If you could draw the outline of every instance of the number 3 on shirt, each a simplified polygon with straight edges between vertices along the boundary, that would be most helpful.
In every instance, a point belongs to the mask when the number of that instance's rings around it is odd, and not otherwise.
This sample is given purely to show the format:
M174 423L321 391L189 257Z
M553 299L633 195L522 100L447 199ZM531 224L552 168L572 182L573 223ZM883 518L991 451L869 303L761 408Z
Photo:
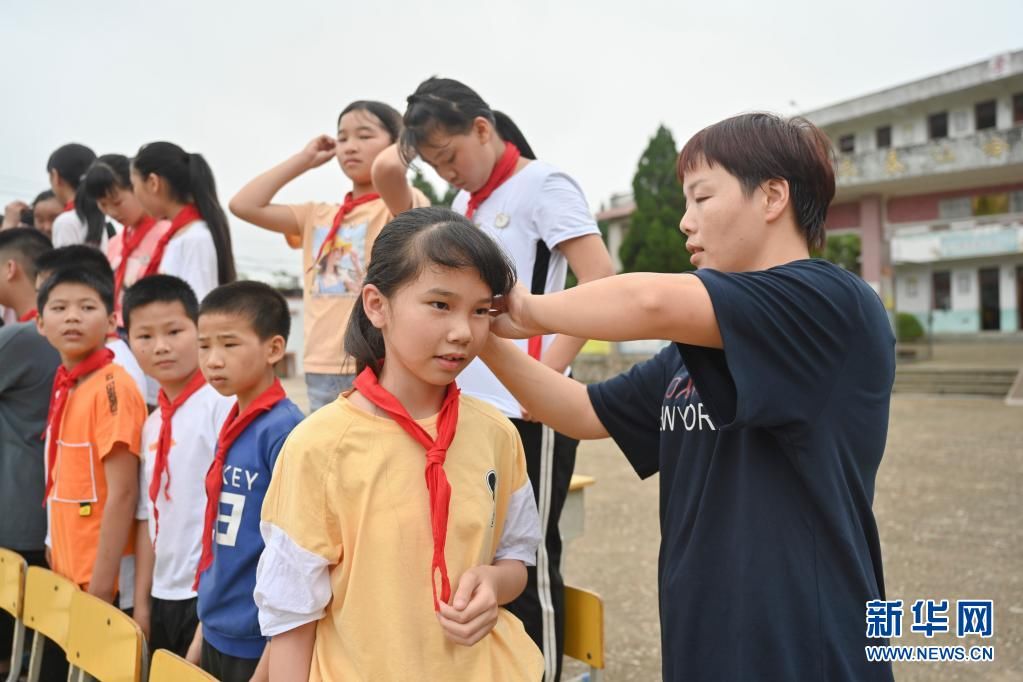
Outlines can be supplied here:
M220 497L219 504L221 509L226 506L230 508L230 512L226 514L220 513L218 517L218 528L216 538L217 544L231 547L235 546L245 504L246 497L241 494L222 492ZM221 524L226 524L226 528L221 532Z

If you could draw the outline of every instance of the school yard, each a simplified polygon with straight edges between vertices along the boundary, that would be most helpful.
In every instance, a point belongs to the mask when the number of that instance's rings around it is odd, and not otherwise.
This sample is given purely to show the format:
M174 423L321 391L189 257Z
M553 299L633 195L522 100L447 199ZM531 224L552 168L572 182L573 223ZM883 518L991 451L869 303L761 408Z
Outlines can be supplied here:
M955 599L993 599L995 606L993 639L967 638L965 644L993 644L996 658L992 663L896 663L896 679L902 682L980 681L993 682L1023 681L1023 407L1006 407L1001 400L899 395L894 395L888 446L878 477L875 507L883 548L888 598L905 600L904 636L893 644L960 644L955 636L936 635L932 640L908 632L912 619L909 607L917 599L948 599L954 608ZM656 565L659 539L657 478L640 481L611 440L582 443L575 472L596 477L597 483L586 491L585 533L567 545L564 570L568 583L597 591L606 602L606 634L607 680L648 682L660 679L660 651L656 593ZM287 381L289 390L302 405L304 388L300 379ZM581 668L570 665L565 672L578 672Z

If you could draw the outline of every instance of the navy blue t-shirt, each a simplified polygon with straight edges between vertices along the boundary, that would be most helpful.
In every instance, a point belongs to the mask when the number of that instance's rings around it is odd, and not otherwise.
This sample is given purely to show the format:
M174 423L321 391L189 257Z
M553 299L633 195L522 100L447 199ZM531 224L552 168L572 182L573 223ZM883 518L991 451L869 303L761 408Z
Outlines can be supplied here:
M823 682L892 680L891 665L867 662L863 646L886 643L866 639L866 601L885 597L878 533L872 511L875 478L885 445L894 368L894 337L879 297L861 279L823 260L802 260L763 271L746 273L696 272L711 296L725 350L675 344L623 374L589 388L589 397L599 418L642 478L660 472L661 540L659 574L663 679L694 681L798 680Z
M266 640L259 629L258 612L253 596L258 561L264 547L260 529L261 509L279 453L287 437L304 415L290 399L285 398L254 419L233 443L226 456L213 547L213 563L201 575L197 598L198 617L203 626L203 637L217 651L237 658L258 659L262 655Z

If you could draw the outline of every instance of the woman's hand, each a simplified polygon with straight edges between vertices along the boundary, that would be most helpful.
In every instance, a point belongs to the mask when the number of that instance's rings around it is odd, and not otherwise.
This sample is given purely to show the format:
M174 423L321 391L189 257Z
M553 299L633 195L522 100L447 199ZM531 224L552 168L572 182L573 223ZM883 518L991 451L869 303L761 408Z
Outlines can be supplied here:
M505 295L494 299L494 317L492 318L491 331L500 337L512 339L522 339L545 334L547 331L536 324L532 317L530 309L535 296L531 294L520 284L516 284L514 288Z

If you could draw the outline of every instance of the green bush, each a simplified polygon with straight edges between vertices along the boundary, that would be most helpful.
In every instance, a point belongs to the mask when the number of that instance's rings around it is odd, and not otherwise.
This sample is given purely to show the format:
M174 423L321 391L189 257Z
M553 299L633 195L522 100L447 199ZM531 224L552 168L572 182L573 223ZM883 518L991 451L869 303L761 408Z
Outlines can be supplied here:
M898 313L896 321L897 331L897 338L899 342L914 342L920 339L924 336L924 331L923 327L916 316L908 313Z

